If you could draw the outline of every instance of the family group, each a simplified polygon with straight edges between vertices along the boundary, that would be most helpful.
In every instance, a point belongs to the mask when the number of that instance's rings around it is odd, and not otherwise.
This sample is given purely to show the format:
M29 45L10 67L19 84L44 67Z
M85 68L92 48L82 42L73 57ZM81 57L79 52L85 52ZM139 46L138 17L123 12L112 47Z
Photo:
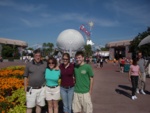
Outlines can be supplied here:
M75 55L76 63L74 64L70 62L70 55L67 53L63 53L62 58L62 63L58 65L57 59L53 57L49 57L47 61L46 62L42 60L41 59L41 51L37 49L37 50L34 51L34 58L30 63L29 61L26 65L24 76L24 84L26 95L26 106L27 108L26 113L32 113L34 107L36 113L41 113L42 109L42 107L46 105L46 101L48 106L47 112L48 110L48 113L58 113L59 111L59 106L58 102L62 99L63 105L63 112L66 113L81 113L79 112L91 113L93 112L93 108L91 100L91 96L93 84L93 75L94 77L93 71L90 65L85 63L84 62L84 52L82 51L77 51Z

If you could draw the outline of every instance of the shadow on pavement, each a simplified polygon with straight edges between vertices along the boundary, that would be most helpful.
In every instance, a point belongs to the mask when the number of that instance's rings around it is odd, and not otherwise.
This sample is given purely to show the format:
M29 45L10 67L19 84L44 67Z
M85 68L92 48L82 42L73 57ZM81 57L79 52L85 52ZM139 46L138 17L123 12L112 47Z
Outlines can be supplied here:
M145 90L145 93L149 95L150 95L150 91Z
M146 78L150 78L150 75L146 75Z
M128 86L123 85L119 85L117 86L123 89L132 91L132 88ZM150 92L146 90L145 89L145 93L149 95L150 95Z
M128 86L122 85L118 85L118 87L119 87L126 90L131 90L132 92L132 88Z
M129 98L132 96L127 92L123 90L119 89L115 89L115 91L119 94L121 94Z
M114 90L119 94L121 94L129 98L132 96L127 92L123 90L119 89ZM117 86L123 89L132 91L132 88L128 86L124 85L119 85Z

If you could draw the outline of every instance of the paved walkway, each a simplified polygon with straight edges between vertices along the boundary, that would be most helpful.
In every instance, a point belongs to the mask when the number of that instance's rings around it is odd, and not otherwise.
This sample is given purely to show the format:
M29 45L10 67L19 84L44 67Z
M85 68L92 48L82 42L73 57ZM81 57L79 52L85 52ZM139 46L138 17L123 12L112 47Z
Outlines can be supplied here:
M4 68L10 66L25 65L25 64L27 64L22 61L17 61L13 62L12 60L12 62L10 61L8 62L0 62L0 68Z
M126 73L120 73L118 67L119 66L112 66L114 65L110 63L106 64L104 62L104 67L102 68L97 68L93 65L95 64L91 64L93 68L95 76L94 77L94 85L92 97L93 104L94 108L94 112L92 113L150 113L150 78L147 78L146 85L147 83L146 90L147 95L137 94L138 99L133 101L130 97L131 95L131 84L128 79L128 74ZM14 65L24 65L26 64L20 61L21 62L8 62L0 63L0 68L3 67ZM60 112L58 113L62 113L62 103L60 106Z
M118 67L119 66L112 66L114 65L110 63L108 64L104 64L104 67L102 68L95 68L92 64L94 71L95 75L94 80L94 87L92 97L94 109L94 113L150 113L150 78L147 78L146 85L147 83L146 91L147 95L137 94L138 99L133 101L130 97L131 97L131 84L128 79L128 73L120 73Z

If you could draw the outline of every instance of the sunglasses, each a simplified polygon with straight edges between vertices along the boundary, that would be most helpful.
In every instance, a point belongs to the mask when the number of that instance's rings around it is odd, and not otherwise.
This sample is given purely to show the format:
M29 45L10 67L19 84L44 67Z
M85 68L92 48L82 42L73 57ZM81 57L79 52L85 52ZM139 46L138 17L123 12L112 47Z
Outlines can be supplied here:
M63 58L64 61L67 61L68 59Z
M49 62L49 64L56 64L53 62Z

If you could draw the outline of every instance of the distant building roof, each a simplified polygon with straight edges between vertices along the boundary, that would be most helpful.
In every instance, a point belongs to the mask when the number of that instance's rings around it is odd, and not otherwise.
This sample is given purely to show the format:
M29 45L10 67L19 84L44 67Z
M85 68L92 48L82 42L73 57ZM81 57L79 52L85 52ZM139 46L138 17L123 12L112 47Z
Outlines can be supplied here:
M108 48L112 47L125 46L130 45L130 44L132 40L121 40L123 41L119 41L111 42L106 44L106 47L110 47Z
M4 38L0 38L0 44L9 44L14 45L27 47L29 45L24 41L16 40Z

